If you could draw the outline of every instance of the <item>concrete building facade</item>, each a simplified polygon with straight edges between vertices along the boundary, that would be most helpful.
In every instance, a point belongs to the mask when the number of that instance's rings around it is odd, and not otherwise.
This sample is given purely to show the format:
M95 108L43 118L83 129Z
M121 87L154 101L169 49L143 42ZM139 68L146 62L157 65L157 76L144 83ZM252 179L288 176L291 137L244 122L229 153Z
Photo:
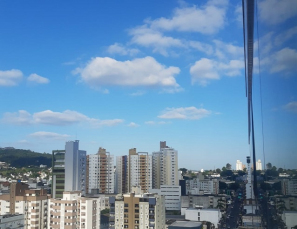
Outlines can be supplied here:
M122 195L120 194L115 197L110 197L110 224L109 229L127 228L140 229L146 228L157 229L165 229L165 197L154 194L136 194L132 193Z
M0 215L0 228L7 229L21 229L25 228L24 221L24 217L26 217L22 214L17 214L11 215L13 214L8 214L6 215Z
M55 229L81 229L85 228L100 229L100 220L101 202L100 198L91 198L81 197L81 192L77 191L67 192L67 191L63 193L63 199L49 199L49 210L50 214L48 214L48 228Z
M101 193L114 193L114 159L113 155L112 155L103 148L100 147L98 153L96 154L91 155L87 155L86 181L86 191L87 193L91 193L92 189L98 189L100 194Z
M203 221L207 221L212 223L215 227L216 228L218 228L218 226L220 219L222 216L222 214L219 209L197 209L191 208L193 209L187 209L185 212L185 218L186 220L202 222Z
M86 194L86 151L80 150L79 149L79 141L77 140L75 141L70 141L66 142L65 149L65 178L66 176L65 183L65 191L81 191L83 196L84 195Z
M160 145L160 151L156 152L154 152L152 156L153 162L153 188L155 189L159 189L161 185L179 185L178 159L178 151L172 148L168 147L164 147L164 143L166 146L166 142L161 142Z
M52 153L52 185L51 189L52 197L55 198L62 198L65 187L65 150L53 150Z
M29 229L43 229L47 228L47 224L48 204L49 195L47 195L46 191L42 189L40 190L29 190L27 184L20 183L11 183L10 189L10 193L6 194L0 195L0 215L13 214L24 214L24 228Z

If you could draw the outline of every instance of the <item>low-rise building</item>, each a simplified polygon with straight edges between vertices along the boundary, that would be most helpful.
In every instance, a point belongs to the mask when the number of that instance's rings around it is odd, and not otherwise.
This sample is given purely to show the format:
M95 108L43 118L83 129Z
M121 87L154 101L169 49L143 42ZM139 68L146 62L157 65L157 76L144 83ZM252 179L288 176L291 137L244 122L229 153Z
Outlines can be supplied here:
M297 226L297 211L284 211L282 215L282 219L285 224L287 228L292 228L296 226Z
M21 229L25 228L24 222L24 218L25 218L23 214L17 214L11 215L13 214L9 214L5 215L0 215L0 228L8 229L6 228L13 229Z
M215 227L216 228L218 228L218 226L220 219L222 216L222 214L220 210L218 209L202 209L190 208L185 210L185 218L186 220L195 221L201 222L204 221L212 223Z

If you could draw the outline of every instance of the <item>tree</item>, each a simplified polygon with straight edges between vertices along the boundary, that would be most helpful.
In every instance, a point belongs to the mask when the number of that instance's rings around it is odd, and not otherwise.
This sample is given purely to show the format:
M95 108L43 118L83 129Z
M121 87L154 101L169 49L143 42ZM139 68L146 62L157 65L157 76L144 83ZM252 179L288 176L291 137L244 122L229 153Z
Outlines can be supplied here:
M216 171L216 173L220 174L221 173L221 169L217 168Z
M268 169L272 169L272 164L270 162L266 164L266 168Z
M226 165L226 169L229 170L231 170L232 167L231 164L227 163Z
M179 171L182 171L182 175L185 175L186 174L188 170L185 168L180 168Z
M278 172L281 173L285 172L284 171L284 169L282 168L278 168Z

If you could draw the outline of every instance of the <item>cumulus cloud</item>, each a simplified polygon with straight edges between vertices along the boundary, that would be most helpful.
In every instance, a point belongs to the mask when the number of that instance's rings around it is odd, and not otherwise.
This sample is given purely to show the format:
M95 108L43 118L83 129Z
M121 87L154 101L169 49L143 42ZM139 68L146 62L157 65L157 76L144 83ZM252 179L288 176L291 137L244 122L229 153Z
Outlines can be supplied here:
M87 123L92 127L96 128L104 126L113 126L121 123L125 120L119 119L102 120L88 117L85 115L75 111L67 110L63 112L54 112L50 110L47 110L35 113L32 116L29 112L22 110L12 113L7 112L2 119L2 122L7 123L19 125L40 124L58 126L64 126L79 123L83 123L83 122Z
M224 27L226 19L225 19L228 1L221 1L219 4L219 1L208 1L207 4L200 7L196 6L178 8L173 12L173 16L169 18L159 18L152 21L147 21L151 28L155 30L173 31L190 32L198 32L204 34L213 34L217 32Z
M31 74L27 79L27 81L32 82L39 84L46 84L50 82L50 80L44 77L38 75L34 73L35 74Z
M283 107L284 109L290 112L297 113L297 101L293 101L287 104Z
M139 125L133 122L131 122L126 126L131 127L139 127Z
M107 57L104 58L100 57L93 58L87 65L85 68L80 68L76 69L76 73L79 73L83 82L84 82L92 87L101 87L106 85L121 86L140 87L138 86L147 87L154 87L169 88L178 90L180 87L177 83L175 79L175 75L179 74L180 70L178 67L172 67L174 66L167 67L159 63L152 57L148 56L144 58L140 58L129 61L118 61L114 59Z
M239 46L234 45L230 43L226 43L222 41L218 40L214 40L213 42L215 43L216 49L215 54L219 59L234 58L242 58L244 54L244 48Z
M264 60L262 61L265 63L269 63L271 67L272 66L270 70L272 73L281 72L281 71L289 73L290 71L295 70L293 71L297 70L296 64L297 62L297 51L294 49L287 48L283 48L282 50L276 52L268 58L268 57Z
M260 19L266 23L272 25L276 25L282 23L291 18L296 17L297 11L297 1L295 0L261 0L263 1L259 1L258 6L259 4L259 11Z
M161 125L168 124L171 122L159 121L146 121L145 124L148 125Z
M143 91L139 91L141 90L134 92L129 95L134 96L141 96L145 94L147 92Z
M23 77L23 73L20 70L14 69L10 70L4 71L0 71L0 86L16 86L21 81Z
M70 137L70 135L64 134L60 134L52 132L40 131L38 132L37 132L30 134L30 136L36 138L41 139L58 140L65 140Z
M208 44L197 41L190 41L188 44L190 48L192 48L197 49L197 50L205 53L209 55L213 54L214 51L212 46Z
M281 45L295 36L296 36L297 32L297 26L293 27L285 31L284 31L275 38L275 44L279 46Z
M179 108L167 108L163 111L161 115L158 116L158 118L167 119L184 119L195 120L203 118L209 116L211 113L212 112L203 108L189 107L181 107Z
M132 56L137 54L140 51L137 49L132 48L128 48L122 45L123 44L116 43L112 45L111 45L107 48L107 52L111 54L128 55Z
M163 35L161 32L148 28L147 25L144 25L130 30L129 33L132 37L131 42L145 47L151 47L153 48L153 52L157 52L163 54L161 55L167 56L168 54L167 49L171 47L184 47L184 46L181 40L168 36Z
M221 78L221 75L232 76L237 76L241 75L241 71L244 67L244 62L240 60L231 60L228 62L219 62L211 59L205 58L203 58L195 62L195 64L191 66L190 71L192 82L192 84L198 83L202 86L206 86L209 82L213 80L217 80Z

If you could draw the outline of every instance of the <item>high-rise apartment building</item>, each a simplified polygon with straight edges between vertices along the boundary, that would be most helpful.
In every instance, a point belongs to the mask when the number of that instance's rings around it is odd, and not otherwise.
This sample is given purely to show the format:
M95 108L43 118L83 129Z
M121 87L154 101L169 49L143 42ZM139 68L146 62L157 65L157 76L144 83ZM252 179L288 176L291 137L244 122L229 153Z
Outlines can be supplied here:
M239 160L237 160L236 163L236 169L237 171L242 170L243 170L243 163Z
M10 194L4 194L0 195L0 215L13 214L22 214L25 216L24 221L24 229L47 229L48 202L49 196L44 189L38 190L35 189L29 190L28 185L20 182L16 183L10 183Z
M86 192L86 151L80 150L79 149L79 141L77 140L75 141L70 141L66 142L65 149L65 191L81 191L84 196Z
M154 152L152 156L153 162L153 188L158 189L159 189L161 185L179 185L178 163L178 151L174 149L167 146L164 148L160 148L160 152ZM159 147L164 147L164 143L166 146L166 142L161 142Z
M110 197L110 224L109 229L116 228L132 228L139 229L148 228L161 229L165 228L165 200L164 196L160 196L156 194L136 194L132 193L122 195L120 194L115 197Z
M48 214L48 228L55 229L81 229L85 228L98 229L100 228L100 210L101 212L100 198L91 198L81 197L81 191L74 191L72 192L63 192L63 199L49 199L49 210L50 214Z
M117 193L126 193L131 192L132 188L136 186L141 188L142 192L148 192L149 189L152 188L152 156L145 152L136 152L136 148L134 148L129 150L129 156L123 156L117 157L116 171L117 175L116 174L117 180Z
M256 161L256 170L262 170L262 163L260 159Z
M114 157L108 152L103 148L100 147L98 153L96 154L91 155L87 155L87 160L86 179L87 179L86 183L86 187L87 193L91 193L93 189L97 189L100 193L114 193Z
M52 153L52 185L51 189L52 197L55 198L62 198L65 186L65 150L53 150Z

